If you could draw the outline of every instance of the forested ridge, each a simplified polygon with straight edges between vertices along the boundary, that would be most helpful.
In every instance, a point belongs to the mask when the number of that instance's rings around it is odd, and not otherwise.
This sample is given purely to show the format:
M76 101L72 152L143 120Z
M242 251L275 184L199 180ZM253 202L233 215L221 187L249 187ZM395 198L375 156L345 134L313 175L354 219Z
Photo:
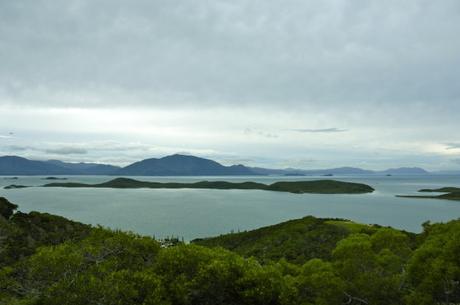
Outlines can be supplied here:
M149 304L214 305L221 304L282 305L391 304L425 305L460 303L460 220L433 224L425 222L422 234L409 233L386 227L362 225L342 220L307 217L252 231L199 240L191 244L180 244L165 248L152 238L130 233L89 226L57 216L35 212L28 213L12 212L18 207L0 197L0 305L47 304Z

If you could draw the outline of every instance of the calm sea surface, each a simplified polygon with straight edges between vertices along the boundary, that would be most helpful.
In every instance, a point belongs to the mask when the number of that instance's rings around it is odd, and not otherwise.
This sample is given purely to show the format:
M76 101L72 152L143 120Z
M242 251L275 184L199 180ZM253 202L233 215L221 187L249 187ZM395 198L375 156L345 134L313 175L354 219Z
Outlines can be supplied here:
M415 194L420 188L433 188L447 186L460 186L460 176L429 176L354 176L332 177L336 180L365 183L377 189L374 193L361 195L333 195L295 194L255 190L140 189L45 188L36 187L24 189L4 190L3 186L13 184L32 185L36 186L51 182L40 177L21 177L17 180L10 180L0 176L0 195L19 205L19 209L24 212L35 210L59 215L85 223L101 225L116 229L129 230L142 234L162 237L174 235L189 240L194 238L210 236L241 230L247 230L278 223L290 219L299 218L307 215L344 218L364 223L386 225L415 232L421 232L421 223L428 220L435 222L460 218L460 202L443 200L396 198L396 194ZM194 182L203 180L252 181L267 183L283 180L317 180L325 177L251 177L131 177L146 181L173 182ZM74 182L97 183L112 179L115 177L93 176L68 176L68 181Z

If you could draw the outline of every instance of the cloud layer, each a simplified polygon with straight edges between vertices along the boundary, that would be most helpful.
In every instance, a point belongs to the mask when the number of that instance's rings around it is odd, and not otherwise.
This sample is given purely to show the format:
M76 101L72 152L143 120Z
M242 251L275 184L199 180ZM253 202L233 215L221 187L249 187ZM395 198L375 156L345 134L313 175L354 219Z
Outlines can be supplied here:
M311 160L303 166L354 165L373 167L416 165L434 168L449 168L460 153L454 143L460 143L458 114L460 110L460 41L457 36L460 25L460 2L455 0L436 2L426 0L406 1L362 1L328 0L315 2L298 0L211 1L147 0L132 1L114 0L73 0L63 1L38 0L34 1L0 1L0 153L9 153L12 146L37 148L24 150L28 155L43 158L60 156L71 159L117 160L121 162L176 150L212 155L224 160L262 160L263 164L288 166L302 160ZM89 144L108 142L120 143L117 150L97 150ZM129 143L137 143L150 149L132 148Z
M295 0L282 3L278 1L177 1L142 0L135 3L118 0L80 0L60 1L39 0L27 3L20 1L3 1L0 5L0 42L2 51L1 88L3 99L15 104L29 104L82 107L108 105L147 105L151 106L236 104L315 105L320 102L322 107L389 104L400 107L405 104L454 103L460 94L457 69L460 64L460 42L457 38L460 24L460 2L453 0L445 1L441 4L430 1L328 1L310 2Z

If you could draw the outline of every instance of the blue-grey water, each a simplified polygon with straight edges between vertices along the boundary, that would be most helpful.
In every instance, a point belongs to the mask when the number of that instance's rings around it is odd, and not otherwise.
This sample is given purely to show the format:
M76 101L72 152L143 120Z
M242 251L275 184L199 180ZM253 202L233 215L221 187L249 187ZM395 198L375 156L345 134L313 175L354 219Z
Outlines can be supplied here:
M308 215L320 217L331 217L344 218L363 223L385 225L420 233L422 223L428 220L436 222L460 218L460 202L443 200L396 198L396 194L415 194L420 188L433 188L447 186L460 186L460 176L427 175L428 176L356 176L332 177L336 180L365 183L377 189L374 193L361 195L335 195L295 194L255 190L142 189L49 188L3 189L6 185L17 184L38 186L50 182L40 177L19 177L16 181L0 177L0 195L19 205L21 211L26 212L33 210L55 214L85 223L98 224L115 229L130 230L141 234L162 237L174 235L189 240L200 237L212 236L239 230L248 230ZM140 180L165 182L169 181L184 182L192 182L204 180L249 181L268 183L283 180L317 180L325 177L271 177L132 177ZM77 182L96 183L113 179L113 177L95 176L68 176L68 181Z

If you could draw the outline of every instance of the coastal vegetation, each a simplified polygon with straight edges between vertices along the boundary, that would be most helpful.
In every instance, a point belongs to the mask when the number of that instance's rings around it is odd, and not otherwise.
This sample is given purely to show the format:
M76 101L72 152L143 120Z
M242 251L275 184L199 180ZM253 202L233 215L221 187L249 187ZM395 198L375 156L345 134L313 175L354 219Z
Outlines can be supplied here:
M442 187L444 188L432 189L422 189L418 191L421 192L446 192L444 193L453 192L460 192L460 188L456 187Z
M221 247L237 253L245 257L256 257L260 262L265 263L282 259L292 263L303 264L311 259L316 258L330 260L332 257L332 253L340 240L344 239L352 234L366 234L370 236L384 228L378 225L369 225L361 224L341 219L328 219L316 218L312 216L308 216L301 219L292 220L271 226L265 227L247 232L227 234L215 237L193 240L191 243L208 247ZM409 243L413 246L415 245L416 234L401 231L407 238Z
M298 193L339 194L356 194L369 193L375 190L371 187L365 184L345 182L330 180L306 181L294 181L278 182L268 185L262 183L252 182L237 182L215 181L203 181L192 183L178 183L168 182L164 183L156 182L140 181L128 178L117 178L106 182L97 184L90 184L70 182L60 182L45 184L44 187L63 187L76 188L80 187L103 188L142 188L165 189L179 189L183 188L202 189L232 189L255 190L259 190Z
M460 200L460 188L454 187L442 187L444 188L432 189L423 189L419 190L419 192L430 193L434 192L439 193L444 193L446 194L434 195L399 195L396 197L409 198L422 198L435 199L456 200Z
M93 227L48 214L33 212L28 213L14 212L17 206L5 199L0 198L0 305L121 304L125 305L144 304L184 305L205 304L253 305L374 304L380 305L397 304L417 305L450 304L460 302L460 260L458 254L460 247L460 220L436 224L424 223L422 234L409 233L386 227L360 224L340 219L318 219L311 216L256 230L195 241L191 244L173 243L169 247L163 246L154 239L132 233Z

